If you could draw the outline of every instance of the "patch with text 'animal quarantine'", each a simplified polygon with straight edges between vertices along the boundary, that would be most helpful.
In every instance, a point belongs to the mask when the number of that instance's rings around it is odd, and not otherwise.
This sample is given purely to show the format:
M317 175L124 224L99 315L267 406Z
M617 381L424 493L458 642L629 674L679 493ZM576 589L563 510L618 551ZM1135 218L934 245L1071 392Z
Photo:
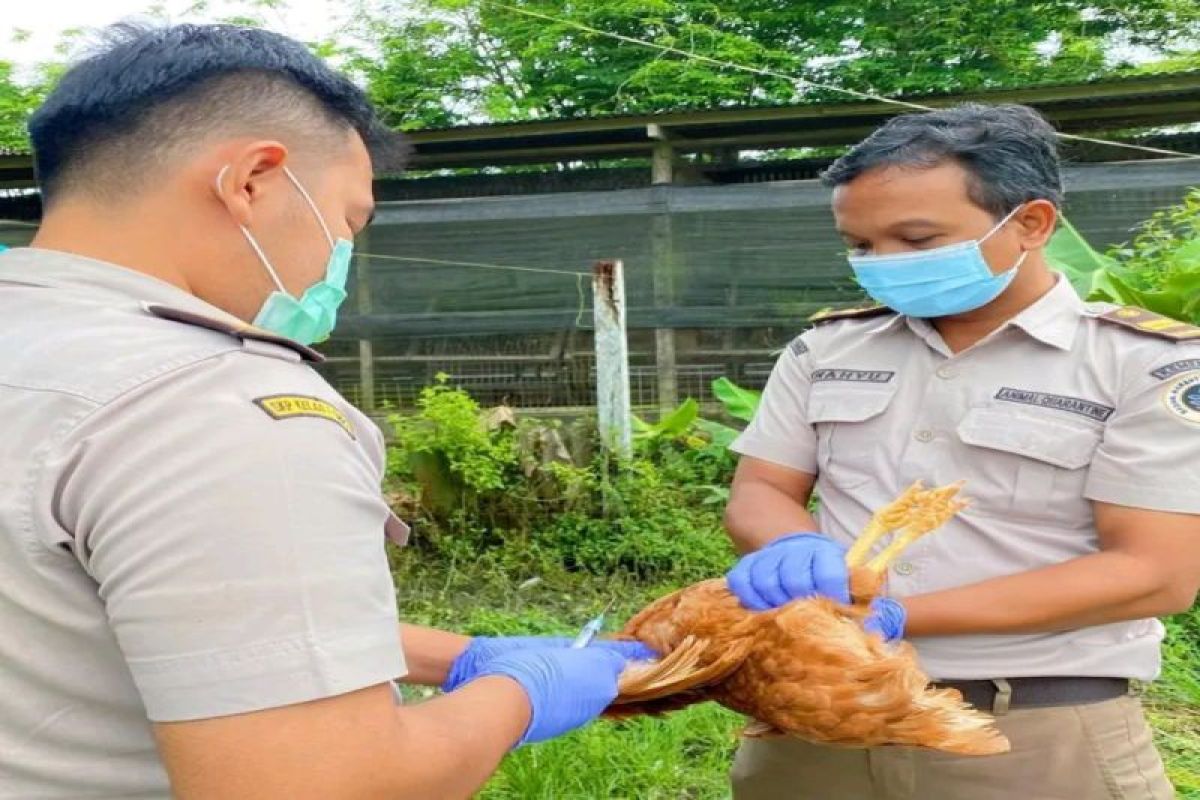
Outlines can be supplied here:
M1003 387L995 394L995 399L1003 401L1062 411L1079 415L1104 423L1114 412L1115 408L1085 399L1055 394L1018 389L1010 387Z
M253 402L272 418L278 420L307 417L323 419L334 423L343 428L352 439L356 438L351 423L345 415L329 402L315 397L300 395L286 395L282 394L255 398Z

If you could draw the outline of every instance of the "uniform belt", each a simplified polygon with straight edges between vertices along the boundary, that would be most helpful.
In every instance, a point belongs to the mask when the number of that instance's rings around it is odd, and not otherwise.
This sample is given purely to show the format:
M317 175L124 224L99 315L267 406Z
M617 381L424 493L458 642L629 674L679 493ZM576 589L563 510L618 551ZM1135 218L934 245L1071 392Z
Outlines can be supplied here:
M1100 677L1022 677L1018 678L986 680L951 680L934 682L934 688L953 688L961 693L965 701L976 707L998 715L1006 713L1009 709L1080 705L1105 701L1129 694L1131 682L1127 679Z

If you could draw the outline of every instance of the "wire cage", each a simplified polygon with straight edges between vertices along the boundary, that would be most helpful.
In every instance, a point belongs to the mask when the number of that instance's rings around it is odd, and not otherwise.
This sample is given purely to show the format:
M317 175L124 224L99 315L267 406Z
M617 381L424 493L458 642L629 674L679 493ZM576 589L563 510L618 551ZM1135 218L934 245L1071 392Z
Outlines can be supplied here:
M595 391L590 269L596 259L621 259L625 266L632 401L636 409L668 407L687 397L712 403L711 382L724 375L747 387L762 387L780 348L805 328L808 316L819 309L863 300L850 275L829 208L830 192L814 180L785 180L738 184L691 186L668 184L644 188L381 202L373 226L358 240L348 299L334 337L320 347L329 359L318 369L339 391L366 410L411 407L422 388L443 375L487 405L506 404L549 411L593 406ZM1163 159L1068 166L1066 215L1097 249L1128 240L1134 227L1157 210L1179 201L1191 186L1200 185L1200 159ZM29 224L0 222L0 244L27 244L34 230Z

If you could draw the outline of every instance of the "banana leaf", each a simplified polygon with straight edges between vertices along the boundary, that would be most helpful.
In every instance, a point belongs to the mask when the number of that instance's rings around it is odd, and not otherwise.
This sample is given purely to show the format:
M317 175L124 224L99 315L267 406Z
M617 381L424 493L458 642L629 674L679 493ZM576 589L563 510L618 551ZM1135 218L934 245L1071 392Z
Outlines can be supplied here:
M736 419L748 422L753 420L754 415L761 401L761 393L739 387L727 378L723 377L715 380L712 385L712 390L715 397L721 401L729 415Z

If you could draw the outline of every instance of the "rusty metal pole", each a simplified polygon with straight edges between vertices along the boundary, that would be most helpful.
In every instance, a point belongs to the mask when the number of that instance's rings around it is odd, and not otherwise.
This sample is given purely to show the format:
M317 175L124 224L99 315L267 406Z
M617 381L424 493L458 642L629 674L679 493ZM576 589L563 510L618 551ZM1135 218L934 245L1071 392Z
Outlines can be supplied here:
M632 418L628 345L626 331L626 304L623 265L620 260L596 262L593 267L593 289L597 392L597 407L601 442L604 447L622 457L629 457L632 452Z

